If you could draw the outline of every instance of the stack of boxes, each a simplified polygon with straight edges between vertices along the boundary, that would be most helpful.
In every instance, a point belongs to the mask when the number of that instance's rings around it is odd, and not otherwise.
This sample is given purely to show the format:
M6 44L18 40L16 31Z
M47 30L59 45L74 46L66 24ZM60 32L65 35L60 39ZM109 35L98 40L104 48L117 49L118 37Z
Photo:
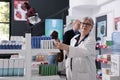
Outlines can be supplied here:
M48 76L53 75L57 75L58 70L58 66L57 65L53 65L43 64L44 65L40 65L39 68L39 75L47 76L50 75Z
M32 48L34 49L38 48L45 49L53 49L54 41L51 37L43 36L33 36L31 42Z
M104 74L104 70L103 70L103 79L101 80L120 80L120 32L113 32L112 35L112 48L111 46L113 54L111 56L111 68L109 70L105 70L106 71L110 72L108 74Z
M116 55L112 55L111 58L111 70L112 74L116 76L120 76L120 55L114 54Z
M53 39L49 36L33 36L31 40L31 43L32 49L54 49L54 39ZM50 65L43 63L45 64L40 64L39 67L39 75L47 76L50 75L57 75L58 70L58 66L56 65ZM32 56L32 60L35 61L42 62L40 61L45 61L45 56L41 55L35 55L37 56Z
M37 61L38 62L45 61L46 56L44 55L35 55L37 56L32 56L32 61Z
M102 73L102 80L120 80L120 55L116 54L112 54L111 57L111 68L103 68L102 71L103 75Z
M0 59L0 77L5 76L24 76L24 59Z
M22 42L12 41L1 41L0 44L0 49L22 49Z

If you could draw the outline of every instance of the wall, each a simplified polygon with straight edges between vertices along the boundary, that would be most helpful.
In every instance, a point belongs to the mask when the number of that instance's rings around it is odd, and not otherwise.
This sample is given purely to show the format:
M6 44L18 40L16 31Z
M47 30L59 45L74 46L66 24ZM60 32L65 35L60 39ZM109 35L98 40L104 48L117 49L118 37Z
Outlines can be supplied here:
M115 17L119 17L120 15L120 8L119 10L120 4L120 0L97 0L97 2L98 3L94 2L93 2L89 1L89 4L93 3L93 4L94 5L89 5L88 6L88 2L86 6L85 4L83 5L79 5L78 7L78 4L75 8L75 5L73 9L73 6L71 10L69 10L70 14L70 16L76 16L81 17L81 18L85 16L89 16L93 17L94 21L96 17L104 15L107 15L107 28L108 26L107 31L107 37L105 37L109 40L111 40L111 35L114 30L114 19ZM97 4L95 6L94 4L95 3Z
M35 26L34 27L32 31L32 35L36 35L36 36L40 35L44 35L45 31L45 24L44 22L46 18L57 18L64 19L64 25L66 20L66 15L68 15L69 1L70 0L29 0L30 5L36 9L36 10L39 14L39 16L42 20L43 21ZM16 36L24 36L27 30L27 27L29 27L26 23L26 21L14 21L14 15L13 17L14 13L14 0L11 0L11 6L12 4L11 11L12 9L11 13L12 11L11 16L11 28L10 30L11 34L9 35Z
M94 17L95 17L107 14L107 35L106 39L111 40L111 35L113 31L114 33L115 28L114 30L114 18L116 17L120 17L120 8L119 10L120 4L119 5L120 1L120 0L116 0L111 2L110 2L107 4L100 6L98 10L97 8L94 12Z
M83 14L89 15L89 13L93 12L91 10L97 8L98 6L105 5L105 4L109 3L114 0L70 0L69 3L70 4L69 15L72 16L72 14L75 14L76 15L75 13L81 13L81 11L84 12ZM79 9L78 9L79 8ZM76 10L75 9L76 9ZM88 9L89 9L89 10ZM87 10L88 10L88 11ZM87 12L86 12L87 11ZM93 13L92 13L93 14ZM91 14L90 15L91 15Z
M93 15L93 9L91 8L81 8L77 7L79 8L73 8L72 13L73 14L76 16L83 18L83 17L88 16L92 17Z
M97 1L95 0L70 0L70 8L72 8L76 6L83 5L96 5Z
M70 8L69 8L69 16L72 16L73 14L76 15L76 13L81 13L81 12L84 12L84 14L86 14L87 15L87 13L89 13L89 11L90 11L91 14L91 9L90 8L92 8L97 5L97 1L96 0L70 0L69 4L70 4ZM90 9L89 11L86 10ZM86 11L88 12L86 13ZM88 9L87 9L88 8ZM84 11L85 11L85 12Z

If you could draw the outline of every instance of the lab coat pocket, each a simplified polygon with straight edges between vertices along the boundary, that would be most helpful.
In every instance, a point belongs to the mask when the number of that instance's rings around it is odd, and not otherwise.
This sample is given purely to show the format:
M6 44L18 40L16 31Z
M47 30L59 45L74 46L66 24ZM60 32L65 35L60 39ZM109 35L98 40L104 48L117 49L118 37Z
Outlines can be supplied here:
M87 69L88 65L87 62L85 58L79 58L78 66L79 68L78 67L78 72L83 73L89 72L88 71L88 67Z

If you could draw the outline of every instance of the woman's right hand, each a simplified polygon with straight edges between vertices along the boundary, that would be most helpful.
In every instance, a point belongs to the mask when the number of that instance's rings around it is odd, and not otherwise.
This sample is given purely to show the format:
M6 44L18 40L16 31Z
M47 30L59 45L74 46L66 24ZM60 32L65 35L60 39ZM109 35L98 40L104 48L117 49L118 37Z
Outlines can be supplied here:
M61 43L59 42L55 42L55 48L60 49L61 49Z
M69 46L63 43L57 42L56 41L55 46L57 49L69 51Z

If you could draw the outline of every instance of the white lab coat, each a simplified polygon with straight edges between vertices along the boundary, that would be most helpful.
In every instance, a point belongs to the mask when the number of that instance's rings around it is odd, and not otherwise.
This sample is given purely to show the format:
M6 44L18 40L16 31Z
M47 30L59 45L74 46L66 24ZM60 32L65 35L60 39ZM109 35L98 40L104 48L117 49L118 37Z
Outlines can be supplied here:
M71 40L71 46L69 46L69 53L68 58L66 62L66 74L68 79L66 80L96 80L96 72L95 59L95 55L96 57L95 52L95 44L96 44L94 35L91 33L90 32L89 36L76 47L74 47L75 43L76 43L76 39L74 39L78 36L80 35L78 35L74 36ZM70 58L72 58L72 70L71 72L70 65Z

